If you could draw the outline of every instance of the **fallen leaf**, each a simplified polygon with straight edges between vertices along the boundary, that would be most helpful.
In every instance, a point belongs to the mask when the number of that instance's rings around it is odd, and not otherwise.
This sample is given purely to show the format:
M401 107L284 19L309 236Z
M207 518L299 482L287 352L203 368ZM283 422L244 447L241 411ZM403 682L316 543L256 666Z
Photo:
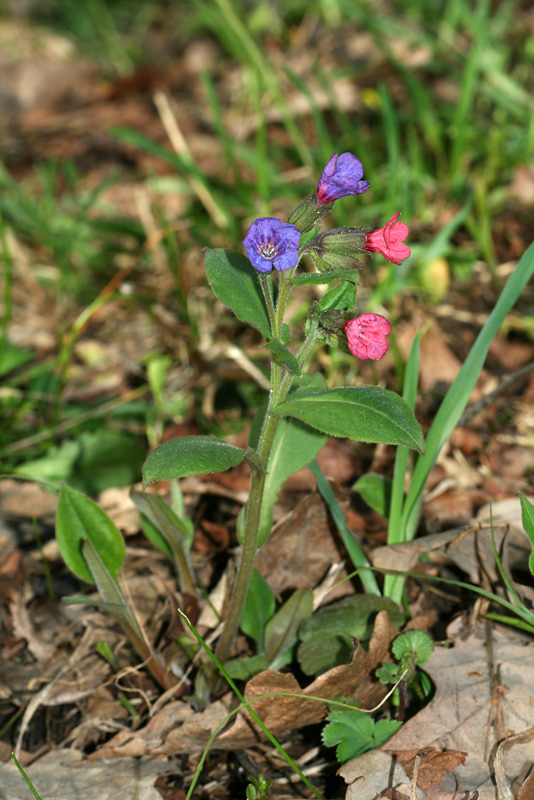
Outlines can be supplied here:
M467 638L459 638L461 621L456 620L447 631L453 640L453 648L436 647L425 669L435 683L436 695L425 708L409 720L384 748L389 752L411 750L419 752L427 748L468 753L464 763L460 763L426 791L418 790L419 800L446 800L456 795L464 797L477 790L480 800L495 800L495 789L491 754L504 734L496 729L491 676L488 665L488 646L484 627ZM534 656L534 643L505 628L495 627L492 632L493 663L500 667L500 680L503 690L499 696L504 731L524 732L531 725L533 713L534 673L531 667ZM534 762L534 742L529 741L512 747L506 757L505 774L510 784ZM357 797L353 776L362 771L356 758L343 767L341 773L350 785L346 797L351 800ZM387 767L382 773L382 790L399 787L389 782ZM395 762L393 758L388 766L392 769Z
M374 671L379 664L390 659L389 651L391 642L398 633L390 622L387 612L383 611L377 615L373 634L369 644L369 653L359 646L349 664L338 666L322 674L303 690L293 675L267 670L257 675L248 682L244 694L246 700L250 702L264 694L272 692L299 692L305 697L273 696L256 701L252 707L264 723L274 734L320 722L328 712L328 704L306 699L305 695L333 699L340 695L352 697L357 705L366 708L376 705L386 693L385 688L374 678ZM252 722L248 712L241 712L233 726L220 736L214 745L220 749L235 749L249 746L256 742L258 737L256 726Z
M403 766L411 778L413 777L416 756L420 753L421 759L417 779L417 786L426 791L432 786L440 781L442 777L453 770L460 764L464 764L467 753L450 749L440 750L433 748L428 748L423 751L418 750L398 751L390 749L388 744L388 749L384 751L395 757L396 761Z
M116 800L120 798L139 797L145 800L161 800L161 796L153 786L159 775L172 769L175 773L179 771L178 764L169 759L161 760L130 758L121 760L119 765L116 761L92 763L84 761L80 751L60 749L47 754L25 769L40 796L49 800ZM0 797L12 800L34 800L34 796L13 762L0 765Z
M281 593L288 589L313 588L320 582L332 564L343 560L343 555L332 532L327 508L316 491L305 498L274 527L272 534L256 556L255 567L264 577L268 578L269 584L275 593ZM329 594L329 601L353 593L352 585L347 581ZM344 569L338 577L338 582L348 574Z

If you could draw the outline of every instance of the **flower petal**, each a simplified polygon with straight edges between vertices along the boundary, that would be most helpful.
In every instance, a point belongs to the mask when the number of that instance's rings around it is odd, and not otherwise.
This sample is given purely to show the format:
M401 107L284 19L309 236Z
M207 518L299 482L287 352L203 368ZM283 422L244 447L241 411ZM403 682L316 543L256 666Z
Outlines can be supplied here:
M351 153L346 152L339 156L335 153L326 164L317 187L317 202L319 206L327 204L337 199L350 195L355 195L365 192L369 187L369 182L361 180L363 176L363 164Z
M379 314L368 313L346 322L344 328L347 337L349 350L355 357L361 360L378 360L384 356L388 349L389 344L386 336L391 332L391 326L388 320Z

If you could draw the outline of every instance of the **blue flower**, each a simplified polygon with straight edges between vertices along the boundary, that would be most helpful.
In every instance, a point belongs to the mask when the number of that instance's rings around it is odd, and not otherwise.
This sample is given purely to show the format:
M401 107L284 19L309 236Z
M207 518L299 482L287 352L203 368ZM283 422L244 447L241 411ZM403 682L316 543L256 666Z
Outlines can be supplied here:
M292 224L284 223L278 218L259 218L253 222L245 238L242 243L247 252L248 258L255 269L263 273L271 271L272 267L280 271L290 269L296 266L298 261L298 249L302 233Z
M339 156L335 152L325 166L317 188L317 206L323 206L345 196L361 194L369 189L369 182L361 180L363 176L363 167L360 161L351 153L344 153Z

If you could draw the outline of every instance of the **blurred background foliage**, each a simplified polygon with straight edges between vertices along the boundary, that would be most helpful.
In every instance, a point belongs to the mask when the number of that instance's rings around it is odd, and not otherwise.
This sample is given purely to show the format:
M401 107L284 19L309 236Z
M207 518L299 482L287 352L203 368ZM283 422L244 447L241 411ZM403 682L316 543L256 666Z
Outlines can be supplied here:
M152 0L14 0L5 3L0 18L4 42L3 71L8 78L33 60L36 75L58 53L64 92L48 97L52 80L31 100L16 81L6 84L0 139L0 253L2 260L0 439L3 474L21 474L55 483L62 478L89 492L138 479L143 449L180 432L237 433L261 402L267 363L254 337L214 306L202 268L202 247L238 248L251 221L259 215L284 217L314 186L331 153L352 151L362 160L371 191L336 204L330 224L379 227L397 210L410 225L411 258L400 267L371 262L359 294L359 308L385 308L394 323L404 313L406 297L431 308L460 286L471 308L491 306L507 273L501 266L518 258L533 238L534 71L534 9L526 0L449 0L317 0L156 2ZM378 376L346 355L325 348L318 364L330 382L380 379L400 389L404 358L394 345L391 359ZM291 310L292 322L302 322L311 298L304 294ZM516 322L520 336L533 337L533 310ZM95 482L95 470L110 476ZM103 469L115 460L122 468Z

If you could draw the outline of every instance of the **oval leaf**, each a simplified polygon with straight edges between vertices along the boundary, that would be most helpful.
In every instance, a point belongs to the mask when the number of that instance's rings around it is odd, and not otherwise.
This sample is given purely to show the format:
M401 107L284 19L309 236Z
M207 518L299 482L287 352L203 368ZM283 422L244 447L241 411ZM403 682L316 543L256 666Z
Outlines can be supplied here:
M151 452L147 458L143 467L143 478L145 487L156 480L165 480L215 472L224 471L241 463L245 454L244 450L231 445L222 440L210 437L191 436L173 439L164 443Z
M311 616L313 609L313 594L310 589L298 588L269 621L265 628L265 653L271 669L278 669L291 661L292 657L292 648L297 643L298 629L303 620Z
M319 392L298 392L276 407L272 413L295 417L330 435L366 442L404 445L423 452L423 438L421 429L406 401L395 393L376 387L345 387Z
M385 517L389 517L389 511L391 502L392 486L392 480L386 476L374 473L367 473L362 476L356 481L352 487L353 491L358 492L366 503L375 511Z
M84 541L89 540L110 574L116 579L125 557L125 546L122 536L114 524L100 507L85 495L64 484L61 489L58 505L56 521L56 536L61 554L69 569L81 579L90 583L94 581L81 550Z
M275 598L271 588L265 579L255 568L252 573L240 621L240 627L243 632L255 640L258 646L258 652L263 654L263 641L265 625L275 612Z
M259 274L252 266L246 257L239 253L220 249L208 250L205 261L205 266L209 282L215 294L220 301L233 312L238 319L255 327L263 334L266 339L272 338L268 312L264 298Z

